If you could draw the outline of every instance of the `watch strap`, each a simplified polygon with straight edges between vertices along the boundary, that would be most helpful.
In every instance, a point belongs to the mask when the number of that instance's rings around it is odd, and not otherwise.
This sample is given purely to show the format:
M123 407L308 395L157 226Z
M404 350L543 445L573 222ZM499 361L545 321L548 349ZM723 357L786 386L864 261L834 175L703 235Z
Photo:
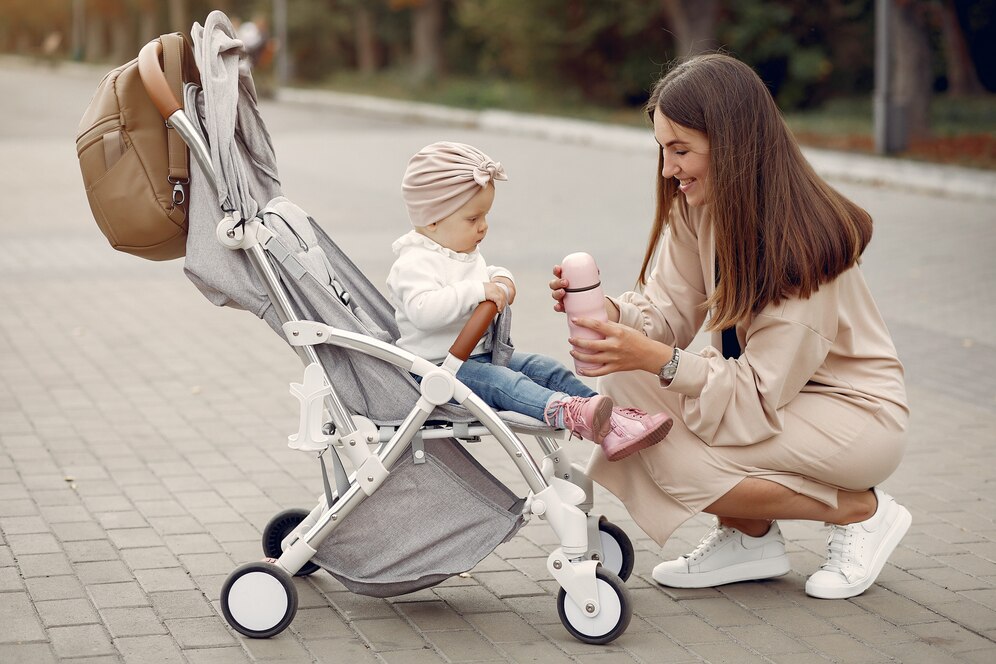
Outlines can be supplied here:
M662 387L669 387L677 371L679 360L679 349L674 346L672 356L668 363L662 366L658 373L659 380Z

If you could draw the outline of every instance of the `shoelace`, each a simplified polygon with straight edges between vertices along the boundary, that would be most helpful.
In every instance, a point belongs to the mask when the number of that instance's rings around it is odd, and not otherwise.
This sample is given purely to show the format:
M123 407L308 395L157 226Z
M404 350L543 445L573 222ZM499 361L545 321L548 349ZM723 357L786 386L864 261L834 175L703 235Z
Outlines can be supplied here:
M567 440L571 440L575 434L575 428L579 425L583 427L588 426L581 414L581 411L586 401L577 397L557 402L548 407L544 413L544 417L547 424L554 426L562 410L563 412L564 427L570 432Z
M630 407L616 408L617 413L639 419L646 417L647 413L641 409ZM610 430L618 435L624 435L625 431L618 423L617 425L615 418L610 418Z
M830 531L827 540L827 560L820 568L833 571L843 574L846 573L844 567L854 563L852 547L853 539L853 533L850 527L831 524Z
M692 552L684 557L692 560L696 560L712 549L714 545L718 544L731 535L731 529L721 524L716 524L711 532L706 535Z

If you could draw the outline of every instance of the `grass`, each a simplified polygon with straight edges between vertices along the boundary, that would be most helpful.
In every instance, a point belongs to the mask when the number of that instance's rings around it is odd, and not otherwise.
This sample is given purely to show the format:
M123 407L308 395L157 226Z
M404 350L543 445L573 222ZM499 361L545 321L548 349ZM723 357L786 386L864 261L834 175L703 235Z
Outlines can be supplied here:
M583 100L578 93L554 91L507 79L488 79L453 76L416 85L405 72L384 72L370 77L351 72L341 72L317 85L322 88L345 92L416 101L472 110L498 109L644 127L648 126L640 109L622 107L612 108L595 105Z
M506 79L486 79L454 76L415 85L406 72L395 71L363 76L354 72L342 72L321 83L318 87L346 92L417 101L473 110L493 108L641 127L648 126L641 109L636 107L603 107L586 102L576 93L556 91ZM969 98L950 98L940 94L933 99L931 109L931 137L910 142L909 149L901 157L996 170L996 93ZM831 100L818 109L802 112L787 112L784 117L800 143L814 147L865 152L874 152L872 101L870 97Z
M996 170L996 95L989 94L968 98L954 98L938 95L932 100L930 112L931 136L911 140L907 151L898 156L914 159ZM818 147L866 152L874 152L872 99L868 98L834 99L817 110L801 113L786 113L786 121L801 143Z

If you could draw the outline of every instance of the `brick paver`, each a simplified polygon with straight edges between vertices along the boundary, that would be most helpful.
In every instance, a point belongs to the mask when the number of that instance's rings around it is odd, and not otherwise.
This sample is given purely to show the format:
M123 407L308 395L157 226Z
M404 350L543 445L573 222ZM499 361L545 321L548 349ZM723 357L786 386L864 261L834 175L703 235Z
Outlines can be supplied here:
M21 91L0 105L0 176L6 196L0 273L0 662L179 662L493 662L990 662L996 659L996 445L996 349L989 334L996 325L996 303L988 293L995 277L996 213L991 202L841 184L843 190L873 212L878 226L864 266L906 365L913 413L906 460L885 486L913 511L914 525L874 587L851 601L823 602L804 596L805 578L822 559L825 534L818 523L785 522L793 570L781 579L702 590L660 589L649 577L654 563L686 551L709 526L704 514L682 527L662 550L637 529L617 500L599 489L595 507L627 531L637 547L637 566L629 583L635 615L625 636L602 648L571 639L556 617L556 586L544 564L556 540L547 524L534 520L467 574L409 596L384 600L351 594L324 572L296 581L301 605L292 627L271 640L243 639L220 616L219 589L234 566L260 557L259 533L272 514L289 506L311 507L322 486L312 460L287 449L283 440L297 425L297 404L287 395L287 383L300 380L300 365L263 322L244 312L215 309L183 277L180 263L155 264L110 251L89 217L71 144L79 114L100 75L91 69L48 70L5 59L0 65L0 84ZM395 179L409 152L444 136L492 147L515 178L500 199L488 253L511 267L522 286L515 310L519 346L564 358L562 320L551 315L544 289L549 268L562 254L566 218L585 231L584 245L599 249L607 289L627 289L649 214L651 155L475 131L356 118L323 109L270 103L264 108L278 151L287 192L323 223L378 285L386 275L390 240L404 230ZM526 487L502 451L484 441L472 450L494 474L521 496ZM603 222L614 218L633 220L637 244ZM575 440L568 451L580 460L592 448ZM618 174L612 188L605 188L604 173Z

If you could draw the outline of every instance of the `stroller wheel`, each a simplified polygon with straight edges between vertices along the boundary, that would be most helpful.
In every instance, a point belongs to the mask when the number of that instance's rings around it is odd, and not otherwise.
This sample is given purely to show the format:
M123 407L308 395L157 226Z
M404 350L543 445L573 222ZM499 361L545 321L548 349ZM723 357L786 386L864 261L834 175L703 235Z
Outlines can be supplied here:
M595 571L598 595L599 613L591 618L569 597L564 589L560 590L557 602L559 616L563 625L573 637L585 643L599 645L610 643L624 633L630 622L632 615L632 605L628 590L621 580L613 573L600 566Z
M239 567L231 573L222 586L220 599L223 616L235 630L249 638L268 638L280 633L293 621L298 605L298 594L292 578L283 568L268 562L250 562Z
M281 542L310 514L304 509L287 509L277 514L268 522L263 531L262 540L262 546L265 557L278 558L282 555ZM310 575L321 568L314 563L307 562L294 576L300 577Z
M617 575L624 582L628 580L634 567L635 559L635 550L629 537L620 527L602 518L598 524L601 548L603 556L601 562L603 567Z

